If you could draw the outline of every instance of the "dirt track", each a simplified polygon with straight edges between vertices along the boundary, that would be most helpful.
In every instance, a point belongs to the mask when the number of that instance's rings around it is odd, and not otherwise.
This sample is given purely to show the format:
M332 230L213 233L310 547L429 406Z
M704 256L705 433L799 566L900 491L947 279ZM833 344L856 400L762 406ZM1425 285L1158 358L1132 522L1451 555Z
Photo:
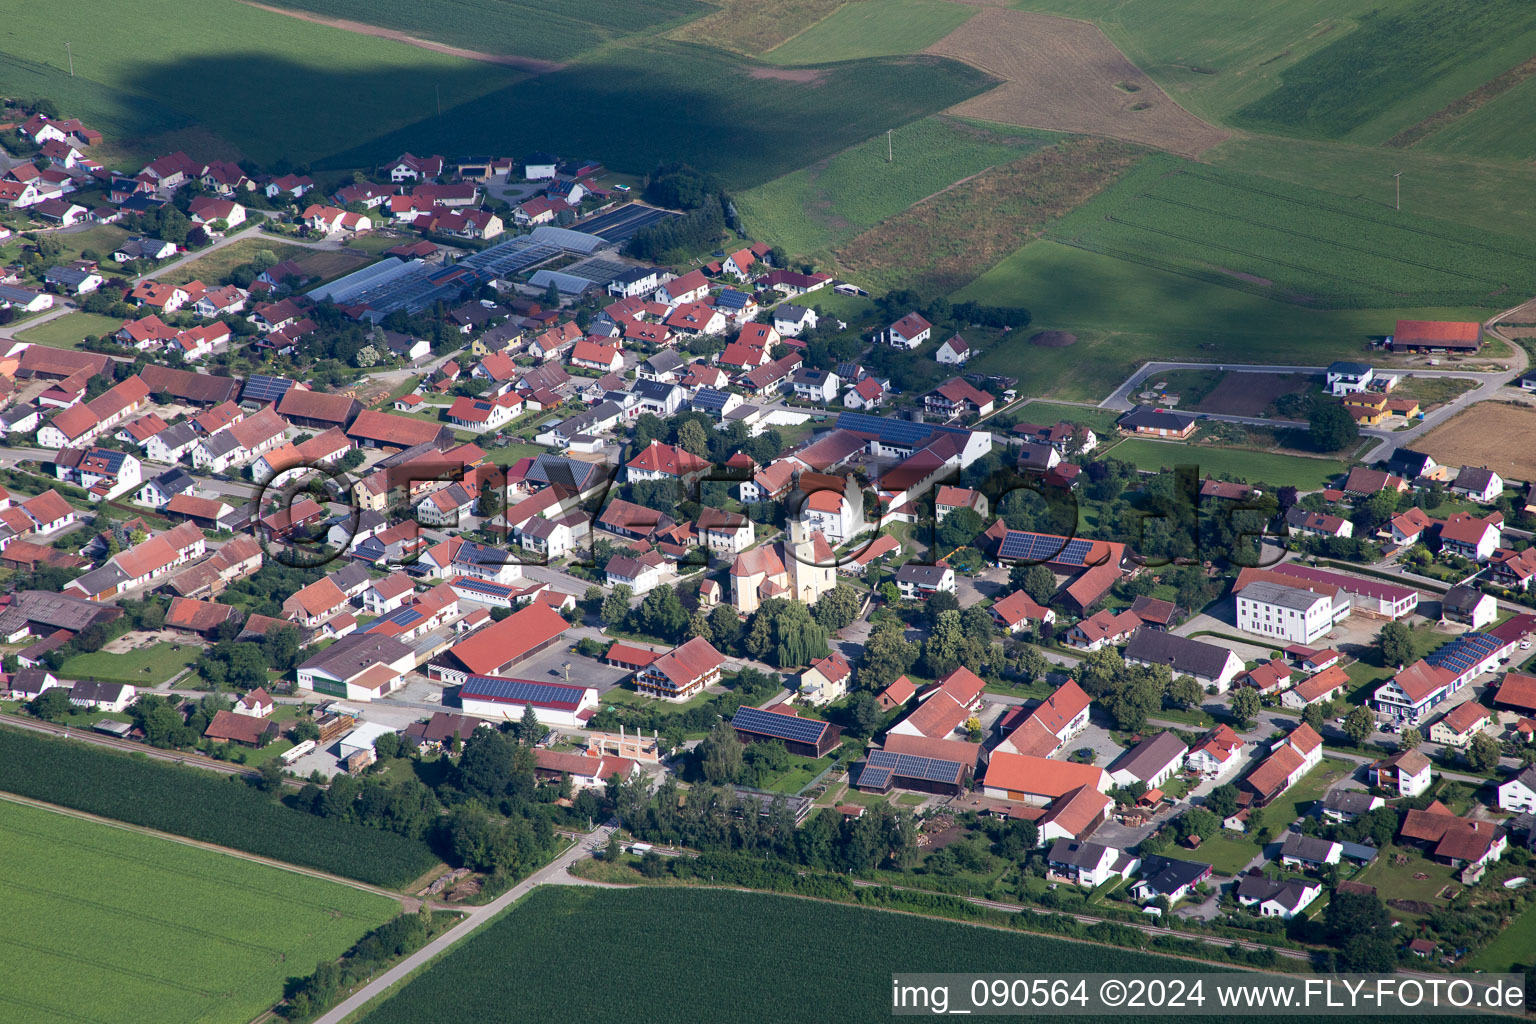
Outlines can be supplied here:
M1229 133L1194 116L1172 101L1162 90L1136 68L1095 25L1079 20L986 6L952 33L927 48L927 52L964 61L1005 80L1004 84L951 108L952 113L1023 126L1117 138L1193 157L1227 139Z
M470 50L412 36L401 32L350 20L329 18L308 12L267 5L253 0L239 0L247 5L266 11L359 34L388 39L438 53L476 61L510 67L537 74L560 70L564 67L562 63L515 55L502 55Z

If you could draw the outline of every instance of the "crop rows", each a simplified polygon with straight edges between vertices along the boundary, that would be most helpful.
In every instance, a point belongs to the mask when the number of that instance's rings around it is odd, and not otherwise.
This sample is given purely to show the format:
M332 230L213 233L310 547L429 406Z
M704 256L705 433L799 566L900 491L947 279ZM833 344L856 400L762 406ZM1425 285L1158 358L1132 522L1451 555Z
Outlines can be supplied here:
M1059 240L1108 255L1130 258L1263 294L1331 307L1399 307L1410 295L1417 305L1486 305L1505 290L1528 295L1536 286L1536 259L1511 239L1458 234L1442 224L1394 211L1383 212L1343 197L1222 172L1168 170L1174 160L1155 160L1134 172L1129 179L1062 222L1054 235Z
M1281 73L1282 85L1238 110L1235 121L1243 127L1329 138L1341 138L1408 97L1433 88L1438 81L1458 69L1468 59L1536 26L1536 11L1525 0L1422 0L1414 6L1396 13L1373 12L1362 17L1357 28Z
M426 844L397 835L291 810L238 780L138 757L131 757L0 728L0 789L96 814L384 886L401 886L425 872L437 861Z
M0 930L0 951L7 963L7 982L0 984L0 1019L50 1021L55 1019L136 1024L194 1020L200 1024L243 1024L281 997L284 980L320 960L334 958L365 932L394 914L397 902L342 885L34 807L0 801L0 857L6 864L42 867L9 872L0 885L8 928Z

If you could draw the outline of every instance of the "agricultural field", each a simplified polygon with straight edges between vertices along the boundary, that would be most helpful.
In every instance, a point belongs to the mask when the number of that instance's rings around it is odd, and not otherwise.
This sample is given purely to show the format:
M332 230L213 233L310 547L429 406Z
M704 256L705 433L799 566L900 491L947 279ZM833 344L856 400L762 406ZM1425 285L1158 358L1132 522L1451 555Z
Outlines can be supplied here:
M599 59L581 62L461 104L450 115L382 136L323 162L325 167L367 166L392 158L403 150L438 152L526 152L537 148L592 155L618 171L647 173L660 163L684 162L721 176L735 190L744 190L844 150L875 135L941 111L992 86L994 80L984 72L958 62L931 57L878 58L817 68L787 68L751 62L712 48L660 39L609 47ZM620 112L633 109L668 111L662 118L627 117Z
M1127 171L1145 151L1109 138L1071 137L993 168L930 197L853 238L834 253L845 275L873 291L905 287L927 294L942 294L962 287ZM1029 302L1015 301L999 305L1029 306Z
M501 0L493 4L464 0L427 0L407 3L372 0L273 0L277 7L389 29L490 56L513 55L553 61L565 60L613 40L635 34L662 31L676 23L691 20L713 9L699 0Z
M1320 489L1345 471L1346 466L1337 460L1241 449L1223 448L1129 437L1107 451L1108 456L1130 462L1142 470L1155 471L1172 467L1177 464L1195 464L1201 475L1227 475L1253 483L1262 482L1276 488L1289 485L1305 491Z
M1536 145L1528 128L1536 114L1536 78L1527 76L1507 90L1453 119L1416 144L1417 148L1428 151L1454 153L1483 158L1502 158L1524 162L1536 159Z
M1360 359L1372 338L1390 332L1394 319L1479 319L1480 311L1463 308L1380 310L1315 310L1217 285L1159 268L1041 240L1014 253L950 297L1001 306L1025 306L1034 314L1029 332L1016 332L1011 341L982 353L967 369L1019 377L1021 393L1078 401L1100 401L1147 360L1324 365L1336 359ZM1078 341L1068 348L1040 348L1026 339L1043 327L1074 333Z
M114 332L122 326L122 319L81 312L71 312L32 327L24 329L16 333L17 340L59 348L76 348L87 335L101 335Z
M759 55L781 44L820 21L842 6L843 0L716 0L718 10L676 29L671 33L674 38L706 44L749 55Z
M889 143L884 133L835 155L735 196L749 232L799 255L821 254L929 196L982 171L1010 161L1060 139L1054 135L937 115L892 131Z
M1125 949L1104 949L1037 936L766 894L662 886L627 889L543 887L462 944L362 1019L364 1024L418 1024L450 1004L459 1018L497 1019L511 1003L530 1019L560 1019L571 1012L570 938L583 936L582 1017L588 1024L630 1024L638 1007L652 1024L759 1022L765 1006L773 1006L772 1019L790 1024L883 1022L890 1020L890 981L893 971L1144 971L1171 970L1175 961ZM688 934L694 948L709 950L716 969L700 970L696 958L639 956L634 937L643 934ZM852 959L828 951L846 950L850 936L857 936L859 954ZM784 979L793 978L796 998L785 998Z
M1536 916L1536 906L1528 909L1518 917L1472 960L1470 966L1477 970L1492 972L1529 971L1536 962Z
M1414 443L1415 449L1427 452L1443 464L1483 466L1493 470L1506 479L1522 481L1536 481L1536 446L1530 442L1536 435L1536 408L1527 405L1502 402L1481 402L1430 431Z
M1226 373L1200 401L1198 408L1204 412L1255 417L1269 414L1276 400L1286 395L1303 394L1317 387L1320 378L1302 374L1242 373Z
M0 855L7 864L32 867L8 872L3 884L8 926L1 943L9 965L0 986L1 1017L20 1021L112 1021L116 1024L153 1024L174 1019L208 1024L239 1024L257 1017L281 999L285 981L341 954L366 932L398 914L399 902L346 886L88 820L0 800Z
M0 727L0 789L90 813L383 886L404 886L439 863L427 845L396 834L322 818L286 807L236 778Z
M0 45L0 90L11 96L49 96L64 110L102 131L115 151L153 157L179 145L213 157L305 163L435 114L439 93L445 111L519 80L520 72L435 53L396 41L347 32L231 0L143 0L132 5L22 5L7 17L7 33ZM145 24L187 26L187 32L143 32ZM69 76L62 38L72 41L74 77Z
M268 252L278 261L300 257L312 251L305 247L286 243L270 236L258 234L252 237L245 238L208 253L167 274L156 275L156 279L169 284L183 284L193 280L200 280L206 285L216 285L237 266L250 262L261 252Z
M1179 272L1204 281L1249 290L1291 302L1322 307L1387 307L1409 300L1434 305L1507 305L1507 294L1528 295L1536 291L1536 254L1516 238L1468 230L1314 189L1298 188L1266 179L1194 165L1161 155L1153 157L1052 228L1049 237L1083 248Z
M1230 122L1244 129L1379 144L1432 115L1482 84L1528 59L1536 45L1536 9L1520 0L1412 0L1359 16L1357 27L1280 72L1281 86L1236 110Z
M767 60L787 65L810 64L916 52L944 37L978 12L978 8L946 0L860 0L842 6L829 16L764 55Z
M1086 22L988 6L925 51L966 61L1004 79L1006 84L957 106L954 113L1017 125L1107 136L1194 157L1226 139L1229 133L1192 115L1170 99L1093 25Z
M1018 421L1046 425L1062 421L1087 426L1101 436L1101 445L1106 443L1102 438L1112 435L1120 414L1112 410L1061 404L1033 400L1011 411L1011 416Z

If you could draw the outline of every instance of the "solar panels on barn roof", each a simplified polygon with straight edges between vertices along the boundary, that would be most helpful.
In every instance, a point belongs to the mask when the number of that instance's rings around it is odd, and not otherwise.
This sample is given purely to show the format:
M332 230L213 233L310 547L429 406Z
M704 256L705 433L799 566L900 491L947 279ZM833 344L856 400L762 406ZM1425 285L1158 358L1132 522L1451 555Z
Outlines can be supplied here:
M294 386L295 381L287 378L255 374L246 378L241 394L241 402L274 402L280 400L287 391Z
M519 587L479 579L472 577L458 577L452 584L455 589L475 593L507 600Z
M1490 657L1504 645L1502 641L1486 633L1467 633L1426 656L1425 661L1434 666L1448 669L1460 675Z
M871 752L868 759L869 764L899 777L946 783L956 783L961 777L965 768L959 762L880 750ZM864 776L861 776L860 785L865 785Z
M852 412L841 412L836 422L836 427L857 433L877 436L884 442L897 446L916 447L936 432L967 435L971 432L964 429L931 423L923 423L900 419Z
M1006 534L999 549L999 558L1041 563L1048 562L1070 565L1083 565L1092 547L1092 541L1084 539L1070 539L1062 536L1009 530Z
M828 727L827 723L811 719L803 719L793 715L772 712L750 707L742 707L737 710L731 724L735 729L794 742L814 744L818 742Z
M580 686L500 677L470 676L461 689L460 698L477 699L508 703L528 703L543 706L575 709L580 704L585 688Z
M380 629L387 623L402 627L409 627L419 621L424 617L415 606L407 605L380 617L376 622L372 623L366 631L370 632Z

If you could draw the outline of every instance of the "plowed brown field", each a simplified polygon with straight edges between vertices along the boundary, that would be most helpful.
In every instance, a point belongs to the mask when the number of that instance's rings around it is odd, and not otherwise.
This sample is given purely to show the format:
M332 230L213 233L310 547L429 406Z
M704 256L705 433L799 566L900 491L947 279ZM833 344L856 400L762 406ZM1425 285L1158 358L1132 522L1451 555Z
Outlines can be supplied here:
M1507 479L1536 482L1536 408L1504 402L1483 402L1456 416L1448 422L1432 430L1411 447L1429 453L1440 463L1453 466L1466 465L1489 468Z
M1113 137L1193 157L1228 138L1229 133L1194 116L1174 102L1122 54L1095 25L1078 20L987 6L949 35L928 47L927 52L962 60L1005 80L1004 84L951 108L952 113L1021 126Z

